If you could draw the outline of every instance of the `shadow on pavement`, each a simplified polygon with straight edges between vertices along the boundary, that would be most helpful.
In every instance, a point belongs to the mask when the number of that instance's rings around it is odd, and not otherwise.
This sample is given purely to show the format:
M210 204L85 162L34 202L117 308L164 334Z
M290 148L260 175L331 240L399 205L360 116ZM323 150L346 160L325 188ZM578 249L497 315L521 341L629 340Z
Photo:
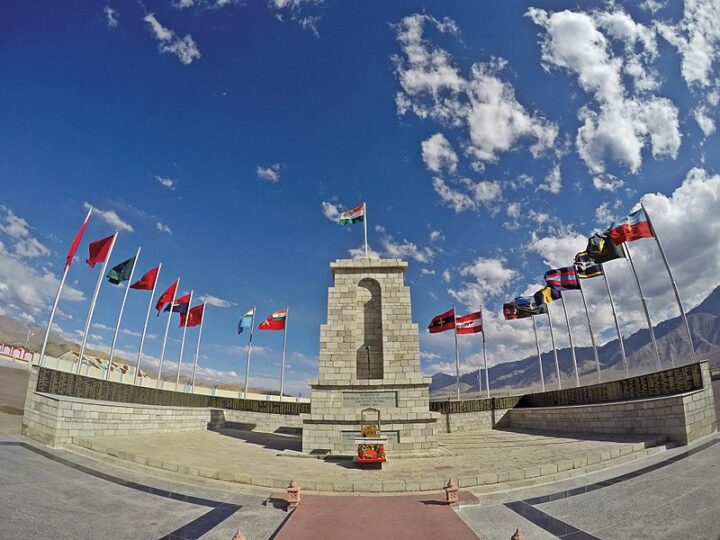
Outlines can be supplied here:
M226 436L241 440L251 444L255 444L270 449L280 451L287 450L302 451L302 441L301 437L294 435L286 435L271 433L257 432L241 428L226 427L212 430Z

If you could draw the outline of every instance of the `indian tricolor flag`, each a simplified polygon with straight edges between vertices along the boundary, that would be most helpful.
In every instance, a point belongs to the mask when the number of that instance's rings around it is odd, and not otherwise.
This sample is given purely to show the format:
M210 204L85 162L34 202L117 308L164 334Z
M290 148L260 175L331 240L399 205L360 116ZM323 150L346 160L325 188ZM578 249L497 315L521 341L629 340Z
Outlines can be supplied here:
M365 203L364 203L356 207L341 213L340 212L339 221L340 225L353 224L359 222L363 222L365 218Z
M258 326L258 330L284 330L287 316L287 309L283 309L274 312L265 320Z

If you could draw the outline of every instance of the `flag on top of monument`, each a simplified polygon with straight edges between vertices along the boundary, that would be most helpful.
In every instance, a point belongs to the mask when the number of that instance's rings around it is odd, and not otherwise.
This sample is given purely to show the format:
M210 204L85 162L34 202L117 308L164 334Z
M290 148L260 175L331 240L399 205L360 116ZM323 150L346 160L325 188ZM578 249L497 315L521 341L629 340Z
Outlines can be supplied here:
M76 234L67 253L66 258L66 267L70 266L84 234L88 224L92 211L93 210L89 210L87 215L82 225Z
M549 285L536 292L533 296L534 300L537 305L549 304L553 301L561 298L561 293L559 289L557 289L551 285Z
M248 310L241 318L238 323L238 334L242 334L244 328L252 328L252 323L255 313L255 307Z
M107 275L107 278L110 283L117 285L130 279L135 262L135 257L133 257L113 267Z
M579 279L588 279L594 277L600 276L604 274L603 268L601 264L594 262L586 252L581 252L575 255L574 264L576 274Z
M446 312L436 316L432 320L428 327L429 333L438 333L455 328L455 314L454 307Z
M543 314L548 312L547 308L547 304L544 303L540 304L536 303L532 298L526 297L515 297L515 303L518 314L530 315L534 315Z
M482 316L482 311L478 311L470 314L457 317L456 322L456 332L459 334L471 334L478 333L483 331Z
M258 330L284 330L286 322L287 314L287 309L283 309L274 312L265 320L258 326Z
M184 313L188 311L192 293L186 293L186 294L177 299L173 302L166 305L163 311L166 312L170 311L172 305L172 311L176 313Z
M164 305L172 301L175 296L179 282L179 277L166 291L162 293L158 300L156 304L157 315L159 315L162 310Z
M365 203L363 203L356 207L346 211L340 213L339 218L339 222L341 225L352 224L359 222L363 222L365 215Z
M545 273L544 278L548 285L561 290L568 290L579 289L580 286L574 267L565 267L551 270Z
M607 231L607 236L616 246L625 242L631 242L638 239L653 237L653 233L651 227L644 209L642 208L630 214L622 220L613 223Z
M185 312L180 314L180 327L186 326L189 327L194 327L200 325L202 321L204 309L205 304L203 303L192 308Z
M506 320L510 320L526 318L532 315L531 314L518 311L515 301L511 301L503 304L503 315Z
M596 263L605 263L612 260L620 258L624 258L624 252L621 246L617 246L613 242L608 240L606 236L602 235L596 233L588 239L586 250L587 255Z
M157 278L159 270L159 267L155 267L142 276L141 278L130 286L131 289L142 290L151 290L154 288Z
M113 242L114 235L89 243L89 257L86 261L88 265L93 268L97 262L103 262L107 259L108 253Z

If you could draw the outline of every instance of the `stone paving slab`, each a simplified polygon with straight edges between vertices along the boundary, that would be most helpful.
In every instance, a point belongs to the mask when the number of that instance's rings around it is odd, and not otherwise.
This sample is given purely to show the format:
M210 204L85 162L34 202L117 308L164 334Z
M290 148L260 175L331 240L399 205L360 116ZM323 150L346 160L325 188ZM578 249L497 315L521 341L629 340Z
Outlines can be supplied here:
M664 450L662 437L637 436L600 440L576 436L496 431L470 432L440 435L439 442L446 455L436 457L393 460L391 455L383 470L360 470L349 460L332 461L288 457L283 451L294 447L299 441L295 437L243 432L224 429L222 433L205 431L106 438L76 439L75 444L81 448L129 462L190 477L277 489L286 487L290 479L296 479L305 491L336 493L392 494L441 490L451 476L461 487L485 490L489 492L529 486L571 477Z

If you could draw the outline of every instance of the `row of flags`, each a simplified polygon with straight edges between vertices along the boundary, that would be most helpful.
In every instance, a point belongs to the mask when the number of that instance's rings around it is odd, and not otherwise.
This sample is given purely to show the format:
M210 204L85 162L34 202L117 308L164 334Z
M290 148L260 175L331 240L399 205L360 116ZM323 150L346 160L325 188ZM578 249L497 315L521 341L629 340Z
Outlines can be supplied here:
M110 284L119 285L127 283L124 293L113 338L105 377L109 380L118 335L129 290L151 291L148 307L137 356L135 375L135 385L140 371L140 364L151 308L162 265L162 263L146 272L139 280L133 282L133 277L141 251L140 247L134 256L116 265L105 275L106 268L118 236L117 230L113 235L89 243L86 262L92 269L100 262L102 265L91 301L80 348L79 361L74 370L78 373L83 360L95 307L104 276ZM200 326L192 374L192 386L194 386L205 308L205 301L191 308L193 291L178 298L177 293L181 278L177 278L160 296L155 305L158 317L163 310L169 314L162 346L158 378L158 386L160 385L166 345L172 313L179 313L179 325L183 330L176 380L178 385L187 328ZM63 274L49 319L40 355L40 365L45 366L45 354L51 326L69 269L81 244L93 211L91 208L70 245Z

